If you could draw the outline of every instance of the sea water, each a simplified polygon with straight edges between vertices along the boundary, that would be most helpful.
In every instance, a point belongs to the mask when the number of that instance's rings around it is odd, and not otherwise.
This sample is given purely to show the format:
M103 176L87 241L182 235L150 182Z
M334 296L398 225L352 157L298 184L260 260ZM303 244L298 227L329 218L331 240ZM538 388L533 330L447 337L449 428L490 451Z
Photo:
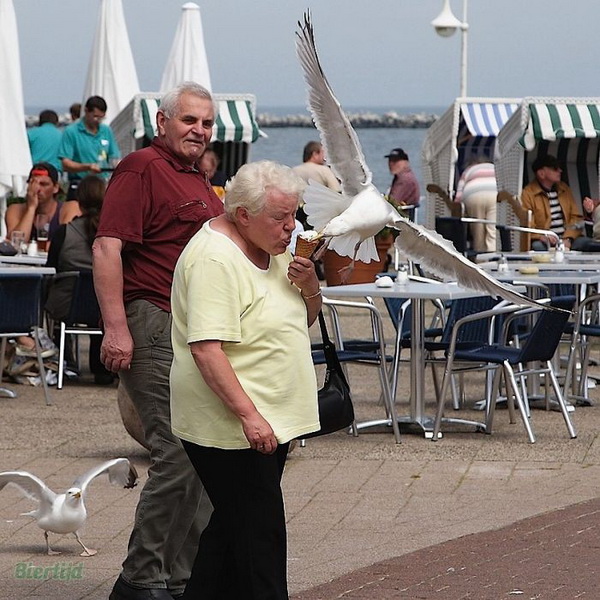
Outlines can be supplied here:
M393 148L402 147L408 155L412 168L419 182L422 197L425 193L422 171L421 150L427 132L427 128L357 128L356 132L359 138L367 164L373 174L373 182L382 193L388 192L392 179L385 156ZM301 164L303 147L308 141L320 139L315 128L288 128L263 128L268 138L261 138L252 145L250 160L270 159L291 166ZM417 114L421 113L440 116L448 107L438 106L421 106L350 106L345 108L347 114L358 114L371 113L382 115L392 112L400 114ZM289 115L308 114L307 109L301 106L275 107L258 106L257 113L281 116Z
M409 157L412 168L420 184L421 190L421 195L425 195L421 164L421 148L427 132L425 129L367 128L361 128L356 130L364 153L366 162L373 175L373 182L383 194L388 191L392 178L388 168L388 161L385 157L391 149L399 147L403 148ZM250 156L251 161L267 159L276 161L290 166L294 166L302 163L302 154L304 146L308 141L319 140L317 129L305 128L283 127L285 128L267 128L263 130L268 137L258 139L252 146Z
M388 168L388 160L384 157L393 148L402 147L408 155L410 163L420 185L421 203L417 216L417 222L423 224L426 218L425 201L426 193L421 163L421 149L428 129L370 128L360 128L356 130L360 141L366 162L373 175L373 182L380 192L387 193L391 184L392 178ZM318 133L314 128L265 128L264 131L268 137L258 139L252 146L249 160L254 161L265 159L272 160L291 166L301 164L303 147L309 140L319 140Z

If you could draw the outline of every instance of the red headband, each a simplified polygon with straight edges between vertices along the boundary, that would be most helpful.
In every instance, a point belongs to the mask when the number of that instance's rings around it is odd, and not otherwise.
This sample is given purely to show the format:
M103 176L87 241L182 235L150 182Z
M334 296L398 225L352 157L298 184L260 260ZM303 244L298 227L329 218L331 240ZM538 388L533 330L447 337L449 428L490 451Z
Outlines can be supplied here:
M43 168L35 168L37 169L32 169L31 174L33 176L46 176L52 178L48 170Z

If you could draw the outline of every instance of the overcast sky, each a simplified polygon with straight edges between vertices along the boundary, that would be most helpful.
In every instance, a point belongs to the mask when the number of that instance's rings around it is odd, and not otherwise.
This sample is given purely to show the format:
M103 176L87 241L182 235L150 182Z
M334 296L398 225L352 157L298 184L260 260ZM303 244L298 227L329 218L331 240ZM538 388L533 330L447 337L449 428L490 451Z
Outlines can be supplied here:
M305 91L294 49L294 28L305 7L312 9L318 49L325 72L343 106L449 106L459 92L461 34L457 33L451 38L440 38L430 24L442 9L443 0L196 0L200 5L213 90L220 93L256 93L259 111L271 106L299 106L305 103ZM494 97L555 96L600 96L598 23L600 15L599 0L470 0L468 7L468 96ZM100 4L100 0L13 0L18 24L25 105L61 109L81 99ZM141 91L157 91L181 12L182 0L122 0ZM462 0L450 0L453 13L462 19Z

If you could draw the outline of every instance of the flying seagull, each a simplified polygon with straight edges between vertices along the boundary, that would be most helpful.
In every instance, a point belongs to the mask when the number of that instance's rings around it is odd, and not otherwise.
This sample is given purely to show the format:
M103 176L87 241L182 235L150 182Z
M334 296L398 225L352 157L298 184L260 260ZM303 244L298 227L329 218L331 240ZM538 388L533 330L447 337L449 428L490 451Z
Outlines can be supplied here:
M328 247L342 256L348 256L355 260L366 262L378 259L374 237L385 226L399 229L395 244L402 253L442 279L453 279L465 287L483 292L495 297L499 296L515 304L541 307L538 303L499 282L455 250L453 245L440 235L401 216L372 183L372 174L365 160L358 137L324 75L316 50L313 28L309 13L304 13L304 23L299 22L296 34L296 49L308 89L308 106L318 131L332 170L341 182L342 193L339 194L311 180L304 194L305 209L310 224L327 240Z
M43 530L46 543L46 548L48 555L61 554L50 549L48 537L48 532L62 534L73 533L83 549L81 556L94 556L98 551L86 548L79 536L78 531L85 522L87 516L84 500L87 487L93 479L107 472L110 483L121 485L126 488L134 488L138 475L133 465L125 458L118 458L100 464L76 479L71 487L64 494L57 494L48 487L41 479L25 471L9 471L0 473L0 489L4 488L8 483L18 487L23 494L39 503L38 508L24 515L35 518L39 527Z

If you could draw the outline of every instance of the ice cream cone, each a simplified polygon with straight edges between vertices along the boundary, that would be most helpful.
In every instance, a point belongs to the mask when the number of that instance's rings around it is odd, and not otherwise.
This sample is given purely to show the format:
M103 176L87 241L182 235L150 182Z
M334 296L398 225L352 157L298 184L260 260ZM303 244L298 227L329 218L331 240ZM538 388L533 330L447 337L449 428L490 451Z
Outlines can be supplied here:
M318 245L319 240L308 240L301 238L299 235L296 240L296 243L294 255L299 256L306 258L310 258L313 253Z

